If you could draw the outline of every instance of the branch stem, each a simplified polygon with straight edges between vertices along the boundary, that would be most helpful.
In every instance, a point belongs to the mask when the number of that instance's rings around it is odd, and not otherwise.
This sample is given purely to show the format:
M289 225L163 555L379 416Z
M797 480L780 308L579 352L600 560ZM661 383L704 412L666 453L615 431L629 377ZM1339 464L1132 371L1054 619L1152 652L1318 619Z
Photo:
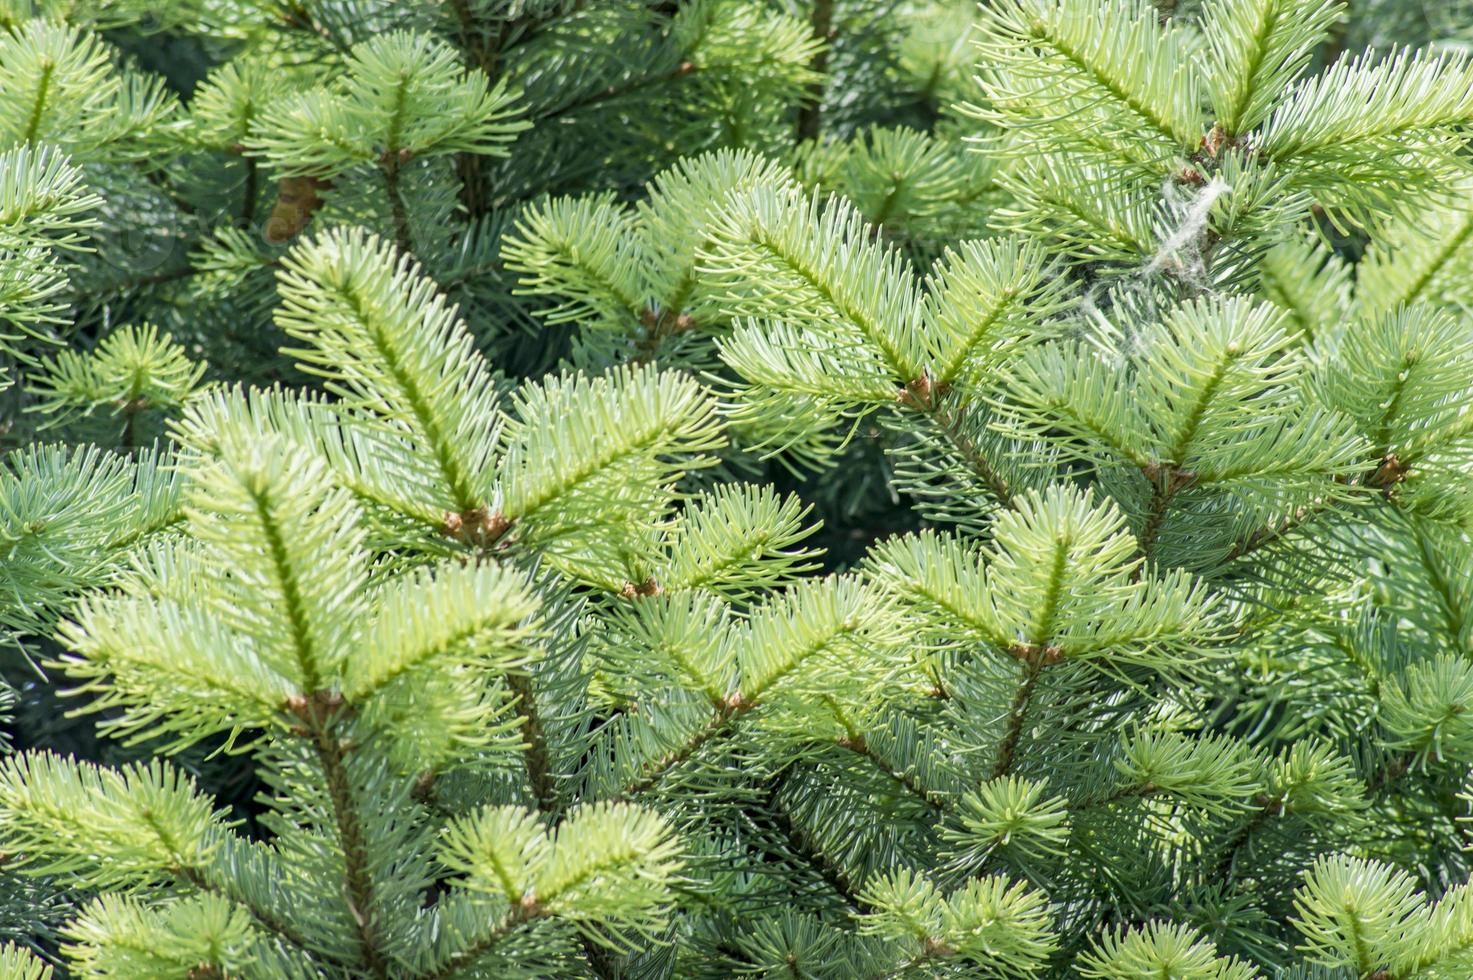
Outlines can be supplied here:
M525 743L524 760L529 783L539 811L548 814L556 814L561 808L561 800L552 774L550 756L545 735L538 712L531 677L514 672L508 675L508 683L518 700L518 708L522 718L521 733Z
M243 225L249 227L254 221L259 178L258 165L254 157L247 156L244 161L245 165L245 176L241 214L241 221Z
M821 112L825 86L830 42L834 32L833 18L835 5L834 0L815 0L811 16L812 36L821 42L810 63L810 69L819 77L810 88L808 100L800 110L798 118L797 133L800 140L818 139L821 127Z
M412 238L408 212L400 184L400 168L398 155L394 153L382 168L383 179L386 193L390 206L396 244L401 253L409 254L413 252Z
M354 920L361 945L364 965L373 977L388 980L390 973L374 924L374 888L368 866L366 843L356 803L353 797L345 760L345 747L325 718L313 728L313 743L325 777L345 862L344 884L350 912Z

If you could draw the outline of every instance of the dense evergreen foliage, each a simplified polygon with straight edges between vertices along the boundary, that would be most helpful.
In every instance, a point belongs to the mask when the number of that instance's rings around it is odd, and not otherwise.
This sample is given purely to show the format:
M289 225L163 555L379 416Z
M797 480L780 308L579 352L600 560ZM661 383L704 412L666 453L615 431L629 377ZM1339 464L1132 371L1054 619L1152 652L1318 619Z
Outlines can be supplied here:
M0 711L0 978L456 978L995 977L1370 980L1473 977L1473 155L1473 6L1361 0L0 0Z

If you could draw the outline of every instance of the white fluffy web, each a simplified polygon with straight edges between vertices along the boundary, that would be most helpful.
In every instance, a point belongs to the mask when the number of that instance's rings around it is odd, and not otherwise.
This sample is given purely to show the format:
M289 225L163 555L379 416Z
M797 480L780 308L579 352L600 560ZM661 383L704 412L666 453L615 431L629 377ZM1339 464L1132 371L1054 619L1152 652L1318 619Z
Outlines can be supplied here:
M1176 219L1174 227L1163 238L1155 254L1139 273L1144 279L1166 272L1185 282L1203 288L1209 285L1205 241L1212 210L1218 200L1232 191L1232 187L1219 176L1215 176L1193 194L1183 194L1180 186L1172 179L1163 187L1163 201L1167 213Z

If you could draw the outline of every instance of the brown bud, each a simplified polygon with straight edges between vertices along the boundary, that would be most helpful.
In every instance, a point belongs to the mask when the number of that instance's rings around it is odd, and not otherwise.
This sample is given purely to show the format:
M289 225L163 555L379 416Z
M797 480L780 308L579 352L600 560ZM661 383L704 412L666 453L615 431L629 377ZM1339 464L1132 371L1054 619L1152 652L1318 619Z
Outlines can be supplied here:
M484 518L482 532L487 538L492 539L498 538L510 526L511 520L499 513Z
M1198 476L1195 471L1172 468L1168 477L1167 490L1171 494L1190 485L1196 481Z
M419 774L414 783L412 793L414 798L423 802L428 801L431 797L437 778L436 772L431 769L427 769Z
M313 215L323 206L318 192L329 187L329 182L310 176L284 177L278 183L278 196L277 201L265 225L264 237L269 244L281 244L296 236L307 226Z
M1063 649L1054 645L1040 647L1030 643L1014 643L1007 648L1007 653L1016 659L1033 666L1051 666L1061 661L1064 657Z
M477 507L460 513L446 512L442 519L441 533L466 545L483 547L497 540L510 527L511 521L499 513L492 514L484 507Z
M1369 479L1368 484L1373 487L1388 490L1404 478L1407 472L1407 468L1394 452L1387 455Z
M897 394L897 401L904 405L925 410L931 408L936 390L933 382L928 374L924 374L908 382Z
M936 937L928 937L925 944L925 953L928 958L940 958L954 955L955 951L941 939Z

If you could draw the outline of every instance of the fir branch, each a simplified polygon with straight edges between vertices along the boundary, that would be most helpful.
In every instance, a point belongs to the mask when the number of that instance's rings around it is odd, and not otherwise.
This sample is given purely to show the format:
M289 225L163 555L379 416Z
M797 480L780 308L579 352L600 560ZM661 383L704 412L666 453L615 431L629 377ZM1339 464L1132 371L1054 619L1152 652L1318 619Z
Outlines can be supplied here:
M244 907L255 921L266 931L288 943L305 954L310 955L313 947L306 937L286 920L278 916L271 910L251 901L225 877L219 882L210 881L206 869L181 866L174 870L180 882L194 889L218 895Z
M764 252L814 292L821 301L859 328L865 337L881 352L892 377L907 378L914 376L913 366L900 349L886 327L867 309L848 295L842 295L834 290L831 282L811 261L811 257L792 248L792 243L763 228L752 237L752 245Z
M1236 872L1239 859L1246 848L1250 846L1254 837L1272 818L1282 815L1284 808L1283 800L1264 796L1257 800L1257 808L1249 819L1243 821L1230 838L1223 844L1221 856L1215 864L1204 876L1204 882L1211 883L1231 880Z
M578 808L549 835L538 819L517 807L486 807L451 826L445 858L454 866L469 873L473 890L498 894L512 906L508 913L481 933L479 915L468 924L481 935L451 954L429 973L430 978L453 975L473 964L518 929L540 918L564 918L582 935L589 965L600 976L617 977L610 955L619 942L601 936L600 921L613 930L630 929L643 933L657 927L670 898L669 881L681 868L677 847L665 818L638 807L607 803Z
M1208 375L1191 398L1185 417L1177 428L1174 441L1165 454L1164 462L1174 468L1182 465L1193 442L1197 437L1206 413L1224 382L1232 365L1243 356L1244 352L1237 344L1230 344L1223 349ZM1168 486L1187 479L1186 474L1175 471L1168 480Z
M438 968L420 975L420 980L449 980L474 967L478 960L492 951L502 942L527 925L546 915L546 909L531 895L509 911L485 933L469 946L456 952Z
M838 746L868 761L880 772L889 778L907 793L923 803L938 816L949 808L951 802L945 796L928 789L917 781L913 773L896 769L881 755L872 748L861 732L851 731L851 733L836 740Z
M372 976L386 980L390 977L388 955L381 945L380 933L376 921L376 903L372 878L369 868L368 842L363 832L357 801L353 794L345 762L345 752L353 750L337 735L334 715L324 712L312 712L307 715L311 741L324 774L345 864L345 897L358 934L363 965ZM313 700L328 706L333 698L319 695Z
M1448 280L1460 280L1464 252L1473 244L1473 212L1464 199L1473 189L1464 183L1454 189L1454 205L1389 225L1373 241L1358 269L1357 304L1364 312L1388 312L1420 302L1439 302L1448 290Z
M149 287L191 278L195 276L206 274L210 271L191 265L187 265L162 272L127 278L88 289L74 289L75 302L84 305L101 296ZM263 268L277 263L263 263Z
M1208 82L1219 126L1229 143L1236 143L1243 134L1260 124L1297 75L1306 67L1315 47L1328 37L1343 14L1343 5L1335 0L1219 0L1206 8L1203 29L1210 54Z
M1142 559L1149 559L1153 551L1168 509L1171 495L1158 483L1153 481L1152 492L1141 531L1138 537L1138 549ZM1140 566L1141 570L1146 567L1144 563Z
M668 773L690 759L710 741L726 734L735 720L757 706L738 697L734 696L718 708L705 724L675 749L641 767L640 774L611 798L615 802L629 800L649 792L656 788Z
M1427 287L1440 270L1447 264L1463 245L1473 237L1473 212L1469 212L1464 218L1455 232L1435 254L1432 260L1406 288L1399 299L1402 304L1407 304L1421 299Z
M740 721L773 698L779 698L786 683L804 675L807 667L828 652L855 646L871 631L881 632L894 625L886 614L886 607L853 579L828 579L803 585L773 599L750 616L735 640L735 660L741 670L741 687L716 705L710 717L673 748L658 758L641 763L638 775L613 798L621 801L655 789L672 770L689 760L711 740L727 735ZM856 655L852 669L863 669L863 659Z
M1148 467L1147 477L1151 480L1152 491L1142 528L1137 538L1138 552L1143 561L1136 569L1134 574L1138 577L1146 566L1145 561L1151 558L1171 503L1176 494L1193 483L1197 475L1174 466ZM1176 458L1181 458L1186 451L1184 444L1194 437L1201 418L1201 407L1189 421L1189 427L1175 451ZM1220 374L1209 385L1214 388L1220 381ZM1204 395L1202 408L1208 396Z
M986 457L975 443L959 426L955 413L938 407L927 415L936 423L966 464L1006 507L1015 507L1015 492L1009 483Z
M34 143L37 139L53 76L57 68L49 59L42 64L40 77L36 81L36 93L33 107L23 133L22 143Z
M1403 50L1382 61L1370 53L1353 60L1336 62L1328 71L1301 84L1290 97L1277 107L1264 125L1258 148L1270 160L1286 162L1299 157L1323 157L1329 164L1332 151L1339 150L1347 161L1355 161L1361 154L1390 140L1410 146L1473 119L1473 90L1469 86L1473 65L1467 58Z
M347 54L350 49L349 43L339 38L328 27L317 20L303 3L298 0L278 0L280 11L280 21L291 28L308 32L323 40L340 54Z
M805 865L813 870L845 904L850 914L858 914L869 908L860 896L858 888L848 880L846 874L813 845L811 837L797 822L787 808L783 807L779 798L782 790L791 773L790 769L774 777L763 810L772 816L790 847L792 855L801 859Z
M357 927L363 965L374 977L389 980L388 963L373 922L375 907L366 844L344 761L344 750L333 724L342 706L341 696L327 689L310 627L295 569L288 555L269 489L263 484L246 488L256 508L257 522L268 545L271 564L279 583L303 685L309 693L300 712L326 781L345 864L345 889L350 913Z
M1023 662L1023 673L1009 709L1002 739L999 745L997 759L991 775L994 780L1008 775L1013 765L1034 690L1045 666L1057 660L1058 652L1049 645L1060 604L1071 542L1067 536L1061 534L1055 538L1054 549L1041 610L1027 645L1011 652Z
M1198 79L1180 70L1180 60L1189 48L1174 32L1161 26L1151 5L1137 0L1080 3L1073 0L1007 0L986 9L981 43L984 56L982 79L989 105L977 113L1027 136L1053 142L1047 124L1078 114L1100 125L1113 125L1118 132L1101 133L1102 149L1120 160L1153 159L1194 146L1200 136Z
M1427 577L1444 616L1444 623L1449 639L1454 645L1458 645L1467 628L1473 609L1465 608L1457 595L1452 582L1446 573L1444 561L1437 553L1434 543L1420 522L1413 521L1412 531L1416 544L1416 556Z
M307 618L300 586L295 569L288 556L282 528L277 520L275 511L277 504L266 486L247 486L247 493L255 510L255 515L267 547L268 558L283 599L285 615L290 627L288 633L303 686L309 693L323 689L323 677L320 670L320 658Z
M1237 540L1223 559L1223 564L1228 564L1273 544L1283 539L1305 524L1319 516L1323 511L1323 507L1302 507L1286 517L1269 524L1264 525Z
M285 301L276 318L286 331L313 344L312 349L296 351L311 368L334 382L340 396L349 396L350 403L401 420L436 473L450 510L461 515L475 512L485 504L487 476L478 462L496 436L478 410L492 408L496 395L483 362L456 313L406 254L395 252L376 238L357 229L330 233L294 249L286 259L281 277ZM455 388L446 383L451 377L459 380Z
M1013 767L1025 720L1033 694L1044 665L1043 658L1033 658L1025 661L1022 680L1017 688L1007 715L1005 730L999 745L997 758L991 773L991 778L995 779L1008 775Z
M543 126L590 109L631 96L638 95L667 84L683 79L696 73L705 70L690 61L683 61L670 70L657 74L644 76L620 86L613 86L590 93L545 112L533 116L535 123Z
M1038 39L1053 46L1068 62L1151 127L1164 136L1178 142L1184 141L1189 137L1184 131L1180 131L1141 99L1127 89L1123 81L1104 66L1093 63L1082 50L1075 47L1066 39L1049 31L1040 23L1036 23L1035 28L1038 32Z

